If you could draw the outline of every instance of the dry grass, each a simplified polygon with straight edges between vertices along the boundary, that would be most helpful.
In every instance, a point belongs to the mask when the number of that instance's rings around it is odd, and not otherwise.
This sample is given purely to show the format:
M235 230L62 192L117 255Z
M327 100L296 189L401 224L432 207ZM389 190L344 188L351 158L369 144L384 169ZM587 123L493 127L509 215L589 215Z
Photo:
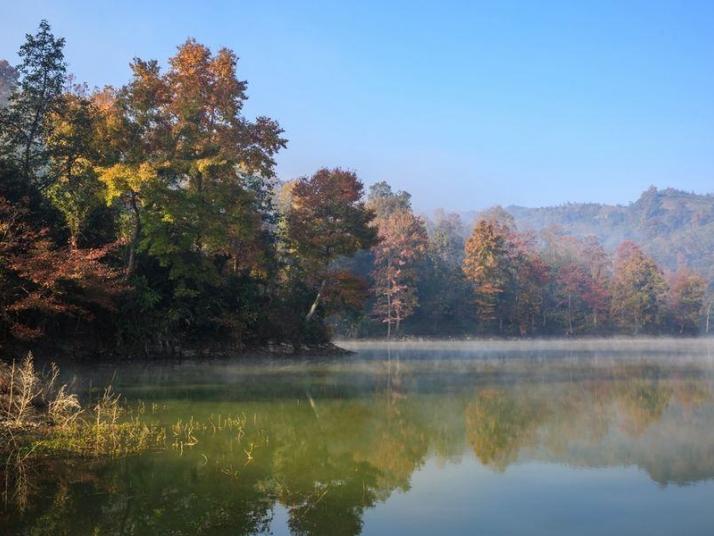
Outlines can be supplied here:
M246 415L232 417L212 416L206 421L198 421L191 417L179 420L171 425L157 423L145 416L146 406L140 402L132 412L110 385L94 403L82 408L77 396L68 392L67 386L58 384L59 370L53 364L47 373L39 373L34 366L32 355L28 355L21 363L0 364L0 474L5 486L0 483L0 496L6 504L12 500L21 510L31 491L31 480L28 470L41 467L43 462L56 457L75 456L98 457L118 457L153 450L157 451L174 450L183 455L185 449L193 447L199 443L199 438L207 434L229 433L243 446L246 465L253 461L256 447L267 442L267 436L258 441L244 441L249 424ZM159 409L155 403L149 410L153 414Z
M59 370L53 363L48 374L41 374L35 368L32 354L28 353L24 360L19 364L14 361L9 365L0 362L0 428L9 431L40 427L44 425L57 426L65 426L75 421L82 411L76 395L67 393L67 385L58 385Z

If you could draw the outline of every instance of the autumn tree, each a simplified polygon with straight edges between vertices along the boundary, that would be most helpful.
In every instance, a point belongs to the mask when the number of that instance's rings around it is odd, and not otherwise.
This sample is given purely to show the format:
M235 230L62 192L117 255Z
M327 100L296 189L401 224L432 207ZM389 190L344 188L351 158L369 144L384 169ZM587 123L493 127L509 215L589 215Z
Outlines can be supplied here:
M376 241L376 231L370 224L374 214L366 208L362 198L363 186L354 172L337 169L320 169L310 177L304 177L296 181L291 190L291 204L286 215L287 235L291 251L297 257L306 279L311 282L314 289L314 297L305 317L307 321L313 317L319 305L326 286L331 278L330 263L341 256L351 256L360 250L370 248Z
M508 229L498 222L482 219L476 225L465 246L465 255L463 263L463 270L467 278L474 286L475 299L478 317L483 324L490 324L496 320L499 325L499 330L503 328L504 314L504 302L503 297L509 283L511 271L508 238Z
M589 308L592 328L596 330L602 325L607 323L611 297L610 290L611 260L596 237L588 236L582 242L582 247L580 251L580 256L582 263L589 275L589 279L584 298L585 302Z
M523 234L515 233L512 244L512 261L513 265L512 288L509 298L513 302L510 311L510 321L517 330L518 334L522 336L535 333L537 328L537 322L542 310L544 299L544 289L547 283L549 276L547 268L534 247L534 238L529 234Z
M378 233L378 242L374 247L374 292L377 297L373 312L377 318L387 325L387 336L391 337L392 327L398 333L402 322L414 312L418 304L417 287L417 264L423 257L427 249L428 239L424 223L408 209L397 209L385 216L377 219Z
M62 247L55 246L47 228L36 229L29 210L0 197L0 311L0 330L7 330L4 336L11 335L18 339L34 339L44 334L48 324L53 324L61 317L91 321L98 310L111 311L115 308L115 297L123 291L115 271L102 262L112 246L82 250L70 256Z
M206 47L190 39L180 46L176 55L170 59L170 68L163 79L169 98L166 105L170 127L170 141L173 152L164 171L180 189L181 195L176 197L171 189L165 190L158 213L151 211L148 223L156 234L149 246L150 252L172 266L173 271L187 270L182 261L189 251L213 262L220 257L228 258L227 266L234 270L252 268L255 262L255 238L260 235L259 192L264 181L274 177L274 156L286 143L278 123L263 116L249 122L242 114L247 84L236 77L237 56L225 47L214 54ZM183 255L178 257L172 254L177 241L182 245ZM165 226L167 212L178 225ZM205 270L213 270L213 266L205 266Z
M92 101L99 115L96 128L97 145L99 150L96 172L104 187L105 202L110 206L118 206L123 215L121 219L122 241L129 244L124 278L128 279L134 272L144 216L144 207L149 204L149 195L159 178L158 170L168 158L170 147L168 140L169 122L163 110L167 99L166 90L160 76L158 62L135 59L131 65L133 77L130 83L117 92L110 87L93 95Z
M616 253L614 274L612 284L612 315L619 326L636 334L643 330L652 330L659 325L663 315L667 288L667 284L660 269L653 260L649 257L633 242L626 241L621 244Z
M487 218L479 220L465 246L465 254L462 268L468 280L473 284L478 318L486 329L495 324L500 334L507 328L522 335L534 331L543 300L543 292L547 276L545 266L535 250L533 236L517 232L509 216L496 208Z
M558 229L550 228L542 233L544 245L542 256L550 275L545 297L544 328L547 320L553 321L554 326L569 335L596 329L605 319L609 306L608 256L594 237L580 239L565 235Z
M678 333L695 333L698 329L702 314L706 289L706 282L701 276L685 268L681 268L671 276L669 284L669 292L667 302L668 310L672 321Z
M190 38L179 47L166 72L161 71L158 62L135 59L132 64L133 78L128 85L118 90L106 90L94 96L94 104L102 113L97 135L102 141L98 175L103 184L107 203L119 210L123 239L127 245L126 280L135 274L150 287L163 286L167 319L195 327L218 318L221 323L236 325L233 316L247 317L248 303L236 306L237 295L260 279L265 280L269 269L266 265L273 255L267 226L272 223L272 194L274 155L286 142L277 123L265 117L250 120L242 115L247 84L237 77L237 56L226 48L215 53ZM137 270L139 254L144 255L147 270ZM167 276L168 284L160 282ZM147 295L156 293L148 288Z

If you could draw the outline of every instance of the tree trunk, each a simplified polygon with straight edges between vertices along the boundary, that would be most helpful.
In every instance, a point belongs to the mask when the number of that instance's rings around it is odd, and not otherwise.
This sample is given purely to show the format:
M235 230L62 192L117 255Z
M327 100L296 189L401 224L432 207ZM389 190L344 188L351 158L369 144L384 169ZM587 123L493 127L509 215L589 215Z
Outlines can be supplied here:
M141 228L141 224L139 215L139 211L136 199L136 195L133 191L131 194L130 203L134 216L134 227L129 247L129 253L126 270L124 276L124 281L127 281L131 276L135 270L136 258L136 252L140 235Z
M391 286L387 292L387 338L390 339L391 337L392 313L391 296Z
M321 283L315 299L312 304L305 318L306 321L309 321L314 315L320 302L327 280L323 279Z

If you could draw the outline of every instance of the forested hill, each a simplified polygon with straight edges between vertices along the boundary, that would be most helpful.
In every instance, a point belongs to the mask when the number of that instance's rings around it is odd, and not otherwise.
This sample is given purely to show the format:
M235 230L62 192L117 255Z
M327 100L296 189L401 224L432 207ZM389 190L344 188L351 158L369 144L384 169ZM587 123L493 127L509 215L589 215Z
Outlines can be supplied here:
M555 207L533 208L510 206L504 209L515 218L518 229L539 231L552 227L558 227L566 234L582 237L595 234L607 250L612 251L624 240L635 241L662 266L671 269L684 265L694 269L711 281L714 277L714 195L699 195L669 188L662 190L651 187L643 193L637 201L626 206L589 203L573 203Z

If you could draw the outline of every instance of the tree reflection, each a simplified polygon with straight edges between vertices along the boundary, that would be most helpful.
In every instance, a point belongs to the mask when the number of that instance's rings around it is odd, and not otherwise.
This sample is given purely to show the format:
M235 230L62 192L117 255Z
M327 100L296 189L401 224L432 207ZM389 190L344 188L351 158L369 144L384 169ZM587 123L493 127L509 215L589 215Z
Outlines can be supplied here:
M473 401L466 407L465 414L468 441L473 448L476 455L482 463L503 470L514 460L522 447L532 442L535 430L546 417L546 408L540 401L513 395L507 391L490 388L479 392Z
M701 371L663 370L633 366L589 369L539 376L517 374L476 376L473 383L447 389L419 389L418 371L391 365L381 386L351 396L285 396L275 400L231 402L220 409L248 416L240 433L206 424L197 434L198 444L190 449L153 452L117 459L38 459L29 467L8 461L0 471L5 490L0 525L5 533L100 534L222 533L249 534L270 532L277 504L287 512L289 530L294 534L360 534L364 512L397 491L409 491L413 474L432 456L446 463L473 454L480 463L500 473L516 462L536 460L590 467L636 465L647 471L656 482L680 484L714 477L714 408L711 379ZM165 419L184 418L194 411L196 422L217 423L216 404L170 401Z

